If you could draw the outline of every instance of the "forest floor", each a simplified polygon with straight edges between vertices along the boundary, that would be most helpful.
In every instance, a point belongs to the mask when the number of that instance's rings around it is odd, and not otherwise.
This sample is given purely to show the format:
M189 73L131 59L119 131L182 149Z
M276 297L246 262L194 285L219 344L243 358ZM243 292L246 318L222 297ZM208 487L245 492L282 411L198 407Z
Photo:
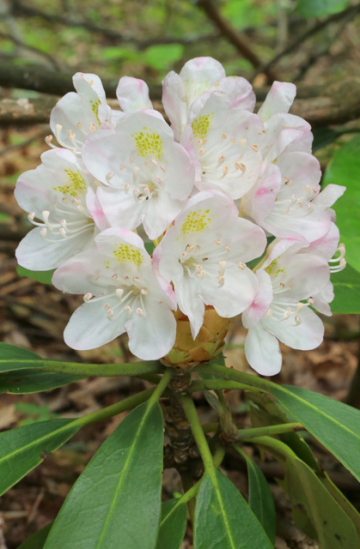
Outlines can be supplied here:
M39 161L39 154L47 148L38 138L26 148L17 148L17 144L41 133L42 127L35 127L25 131L0 134L3 149L12 146L6 155L0 153L0 340L33 351L46 358L103 363L124 362L134 360L127 348L126 338L121 338L99 349L78 353L68 348L63 341L63 331L71 314L81 302L81 297L64 295L51 286L43 285L31 279L19 277L16 270L17 263L14 254L17 244L29 228L26 217L17 205L13 195L14 187L18 174L37 165ZM42 464L0 498L0 549L14 549L34 532L54 520L73 483L102 443L126 415L121 414L110 420L84 428L60 449L47 457ZM315 351L299 352L283 347L284 363L281 373L272 380L281 384L291 384L319 392L338 400L345 400L358 363L359 345L359 318L355 315L339 315L329 318L323 317L326 328L325 342ZM0 397L0 431L34 421L45 420L51 417L78 417L114 403L146 387L146 382L129 378L105 378L87 379L50 392L18 396L5 394ZM279 516L276 549L314 548L319 546L298 531L292 524L290 502L276 480L284 475L281 466L267 454L263 462L256 453L254 457L269 481ZM356 507L360 509L360 485L320 444L310 440L312 448L332 479ZM244 356L245 332L240 323L234 322L230 330L225 354L227 365L243 371L250 371ZM245 464L240 457L228 456L221 469L247 498L247 485ZM251 426L242 392L232 391L226 394L238 427ZM181 491L180 477L173 468L164 472L163 499L168 499ZM216 416L199 393L197 403L202 421L216 421ZM191 549L192 530L189 522L183 549Z

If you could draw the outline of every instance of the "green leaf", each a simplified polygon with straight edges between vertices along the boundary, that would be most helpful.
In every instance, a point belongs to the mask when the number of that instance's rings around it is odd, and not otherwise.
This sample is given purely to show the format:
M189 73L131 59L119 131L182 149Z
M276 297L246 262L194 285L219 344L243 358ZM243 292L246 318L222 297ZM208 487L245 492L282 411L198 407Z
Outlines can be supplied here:
M43 549L44 545L49 533L53 523L50 523L43 528L37 532L18 547L18 549Z
M99 549L118 547L121 539L121 546L127 549L148 549L156 545L161 506L161 475L163 464L163 417L158 402L151 399L130 413L99 449L73 487L55 521L45 545L45 549Z
M360 273L348 264L345 269L337 273L333 273L331 276L331 280L334 286L334 292L335 296L333 301L330 305L333 313L356 314L360 314Z
M348 468L360 482L360 411L347 405L320 394L302 388L290 386L282 386L269 383L268 389L287 410L316 438Z
M155 246L153 242L144 242L145 248L149 255L152 255L155 248Z
M160 525L156 549L180 549L185 534L187 521L187 507L186 503L179 503L175 498L162 504Z
M249 456L238 447L235 449L243 456L246 461L247 465L249 488L249 504L250 508L264 529L268 537L272 544L275 544L276 528L276 513L273 498L268 484L263 474L260 469Z
M316 531L321 547L328 549L358 549L359 545L358 536L352 521L332 497L312 470L303 462L294 455L293 458L287 455L286 460L286 476L283 485L289 495L291 502L295 505L302 506L306 511L306 516ZM299 512L295 515L300 519ZM303 524L307 523L303 517ZM310 528L309 534L313 534Z
M296 10L302 17L309 18L318 17L331 14L340 12L346 8L349 3L349 0L298 0Z
M51 280L52 280L53 273L55 272L55 269L48 271L32 271L27 269L20 266L17 266L17 274L21 277L27 277L35 280L41 283L50 285L52 284Z
M257 547L263 549L270 549L272 545L259 522L235 486L217 470L214 479L208 472L204 475L197 498L196 509L194 549L249 549Z
M156 45L148 47L144 53L144 59L147 65L148 65L156 70L166 70L177 61L182 58L184 50L184 46L180 44L176 44L160 45Z
M8 392L12 394L21 394L39 392L49 390L66 385L85 378L86 376L81 376L47 371L46 366L47 360L41 358L33 352L5 343L0 343L0 393Z
M64 418L44 422L36 423L0 433L0 496L42 462L49 453L57 449L75 434L81 425Z
M360 514L353 506L340 490L338 489L325 472L324 471L324 476L320 479L332 496L342 508L351 519L357 531L359 539L360 541Z
M337 224L340 230L341 240L346 245L346 259L354 268L360 271L360 219L358 213L360 209L360 187L359 183L360 163L360 136L358 136L341 146L335 153L333 158L327 168L324 177L324 186L331 184L340 184L347 187L345 194L336 204L337 220Z

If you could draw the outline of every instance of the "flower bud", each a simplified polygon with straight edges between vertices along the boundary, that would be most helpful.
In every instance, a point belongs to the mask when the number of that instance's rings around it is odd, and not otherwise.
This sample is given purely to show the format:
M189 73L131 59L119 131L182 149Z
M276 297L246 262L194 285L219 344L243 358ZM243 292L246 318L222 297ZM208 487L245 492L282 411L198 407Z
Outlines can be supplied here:
M195 340L192 338L189 318L178 309L174 314L177 324L176 340L173 349L161 360L166 366L170 366L184 368L191 368L202 362L207 362L220 353L225 344L224 339L228 330L230 319L220 317L212 306L206 306L205 311L203 324Z

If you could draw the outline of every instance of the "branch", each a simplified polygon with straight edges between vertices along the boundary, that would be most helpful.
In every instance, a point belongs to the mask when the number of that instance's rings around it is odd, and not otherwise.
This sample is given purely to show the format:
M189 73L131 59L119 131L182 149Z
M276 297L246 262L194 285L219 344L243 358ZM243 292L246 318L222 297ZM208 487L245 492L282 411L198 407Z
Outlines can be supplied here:
M185 45L202 41L207 40L211 41L218 38L219 34L210 34L205 36L193 35L181 38L165 37L157 37L144 40L139 40L130 35L120 33L113 29L96 25L90 21L80 18L68 17L56 14L47 13L40 10L23 4L18 0L12 0L12 6L11 11L14 16L22 16L30 18L34 17L38 17L49 23L63 25L67 27L78 28L83 28L90 32L101 35L111 42L121 43L122 42L133 44L140 50L145 49L151 45L168 44L172 44L177 43Z
M259 69L263 65L261 60L243 40L235 29L222 17L214 3L213 0L198 0L197 5L205 12L207 16L219 30L222 35L240 52L242 56L252 64L254 68ZM270 81L276 80L268 67L263 72L267 75Z
M351 6L342 12L331 15L321 21L316 23L309 29L294 41L286 48L267 63L258 69L257 73L266 72L281 59L289 54L300 46L301 46L303 42L322 30L331 23L335 22L340 21L345 17L352 15L354 17L360 10L360 4L354 5L356 6Z
M0 32L0 39L8 40L20 47L36 54L44 58L52 65L55 70L59 70L60 66L56 60L49 54L35 47L26 44L16 37L6 33Z

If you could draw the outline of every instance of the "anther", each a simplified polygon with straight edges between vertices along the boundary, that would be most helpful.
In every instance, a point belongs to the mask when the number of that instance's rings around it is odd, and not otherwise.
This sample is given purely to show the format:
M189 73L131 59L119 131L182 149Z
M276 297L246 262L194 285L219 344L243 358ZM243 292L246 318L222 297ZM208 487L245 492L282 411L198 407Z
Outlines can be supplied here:
M164 165L161 165L160 168L164 173L166 169Z
M42 237L46 237L47 233L47 230L44 226L40 231L40 233Z
M83 212L83 206L80 204L79 203L76 207L78 211Z
M151 161L156 167L158 163L157 159L153 158L152 157Z
M142 295L146 295L148 294L148 290L146 288L142 288L140 292Z
M113 280L117 280L118 279L118 275L116 273L111 276L111 277Z
M66 230L64 228L61 228L60 227L59 232L62 237L66 237Z
M35 212L30 212L28 215L28 220L32 222L34 220L35 216Z
M114 172L108 172L106 175L106 181L109 183L114 176Z
M285 284L283 283L281 283L279 284L281 289L284 289L285 288Z
M80 122L76 122L78 123L76 124L79 129L81 129L83 125L83 122L82 121L78 121Z
M234 143L232 144L236 143L236 139L235 138L231 138L231 143Z
M96 131L96 128L95 123L92 123L89 128L91 132L92 130L92 132Z
M220 276L221 276L225 273L226 267L226 261L220 261L219 263L219 267L218 271Z
M195 269L195 271L198 275L202 270L202 266L201 265L197 265Z
M125 168L125 164L123 163L121 163L120 166L120 170L123 170Z
M223 276L219 276L219 285L222 286L224 285L225 281L225 277Z
M202 156L205 152L205 148L204 150L203 148L199 150L199 156Z
M120 289L116 289L115 294L116 294L116 298L120 301L122 298L124 291L125 290L118 288Z
M222 245L221 244L221 241L219 240L215 240L215 244L218 246Z
M132 311L130 306L126 305L128 306L125 306L125 311L127 314L131 314Z
M226 246L225 249L226 252L229 252L231 248L230 246Z
M130 158L130 163L133 163L135 159L135 157L133 156L131 157Z
M300 325L302 321L300 316L298 315L294 317L296 318L295 319L296 325Z
M137 176L138 172L139 174L140 168L136 166L133 168L133 172L134 176Z
M243 262L239 262L238 265L238 267L242 270L244 270L246 266Z
M110 319L112 319L114 314L114 311L111 309L110 308L107 312L107 317Z
M88 293L84 295L83 299L85 303L89 302L92 298L94 296L90 293Z
M111 307L110 303L106 302L104 306L104 309L107 310L107 311L111 309Z
M271 317L273 315L273 311L270 309L269 309L266 314L267 317Z
M227 175L228 171L228 166L224 166L223 169L223 175L219 178L221 179Z
M140 278L135 276L134 278L133 276L133 281L136 283L140 283Z
M314 304L314 299L313 298L309 298L307 301L310 306Z
M135 188L133 192L135 198L139 198L140 193L139 189Z
M144 316L144 312L141 308L137 308L136 311L135 311L138 316Z
M221 134L222 139L226 139L227 137L228 136L224 133Z
M127 183L124 188L125 188L125 191L127 194L130 188L130 185Z
M205 272L204 270L201 270L198 275L199 278L202 279L204 278L206 273Z
M254 144L250 147L256 152L258 152L259 149L257 145Z
M49 135L45 137L45 142L49 145L53 140L53 136L51 135Z

